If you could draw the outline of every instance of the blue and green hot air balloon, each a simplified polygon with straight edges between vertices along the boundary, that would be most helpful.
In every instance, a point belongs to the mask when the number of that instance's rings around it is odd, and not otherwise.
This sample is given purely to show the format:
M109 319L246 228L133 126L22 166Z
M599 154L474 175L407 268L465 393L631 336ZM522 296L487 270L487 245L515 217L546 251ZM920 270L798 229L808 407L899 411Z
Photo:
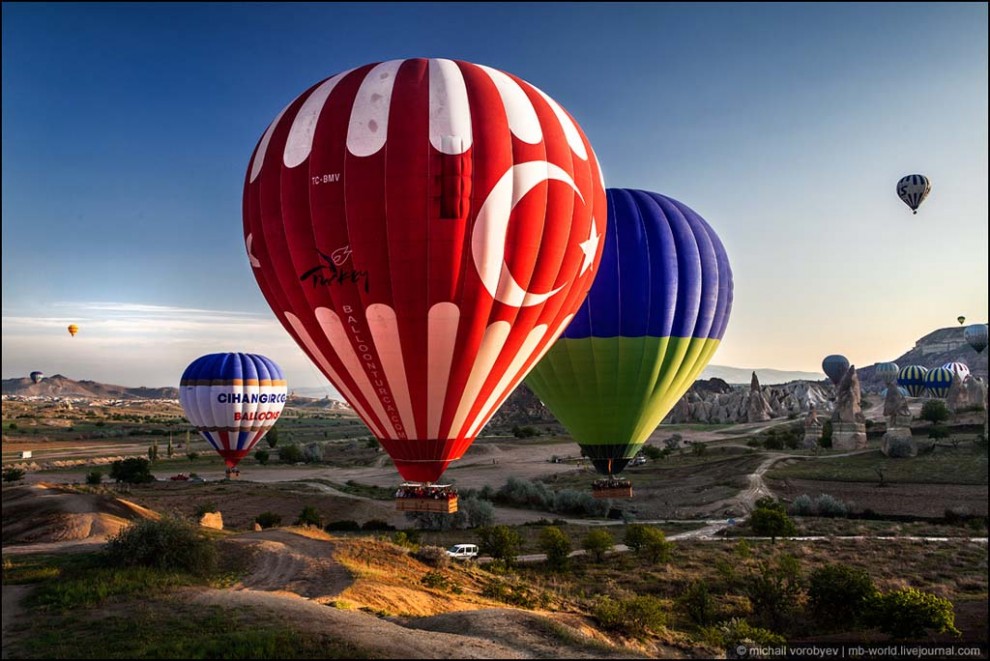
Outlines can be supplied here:
M622 470L705 367L719 345L729 318L733 294L732 274L724 246L707 222L686 205L660 194L640 190L607 189L608 217L603 256L596 278L583 305L560 338L526 378L527 385L562 422L600 473L612 476Z
M939 367L928 371L925 376L925 384L930 395L937 398L945 398L952 384L955 375L953 371L945 367Z
M824 357L822 364L822 368L826 375L835 386L839 384L849 368L850 364L847 358L842 355L835 354Z
M925 367L918 365L911 365L901 368L897 380L897 384L907 390L910 396L915 397L923 396L926 388L925 378L928 371Z

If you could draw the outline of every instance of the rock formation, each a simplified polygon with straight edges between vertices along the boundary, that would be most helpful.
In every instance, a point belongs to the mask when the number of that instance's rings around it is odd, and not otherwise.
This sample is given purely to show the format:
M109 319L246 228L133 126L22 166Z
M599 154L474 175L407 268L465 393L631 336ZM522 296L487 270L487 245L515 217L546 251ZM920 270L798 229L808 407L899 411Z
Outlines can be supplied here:
M835 408L832 417L832 445L834 449L845 450L852 450L865 448L867 443L865 428L865 417L862 412L861 405L861 395L858 377L854 365L850 365L837 387Z
M771 420L771 408L769 403L763 394L755 370L752 374L746 417L746 422L761 422Z
M957 373L953 378L952 382L946 397L946 404L949 410L955 413L965 408L969 405L968 397L968 393L963 381Z
M909 426L912 418L906 398L896 384L893 384L888 388L884 403L883 415L888 419L888 428L901 427L905 427Z
M223 530L223 520L220 512L206 512L201 517L199 523L200 526L218 530Z
M907 401L897 385L892 383L888 388L884 404L884 414L887 419L887 430L882 438L881 445L881 451L887 456L892 458L911 457L916 456L918 451L917 445L913 439L910 424L912 417L908 407Z
M819 420L817 414L817 410L814 404L812 404L808 414L804 421L804 436L802 442L801 447L805 449L813 449L818 447L822 435L823 425Z

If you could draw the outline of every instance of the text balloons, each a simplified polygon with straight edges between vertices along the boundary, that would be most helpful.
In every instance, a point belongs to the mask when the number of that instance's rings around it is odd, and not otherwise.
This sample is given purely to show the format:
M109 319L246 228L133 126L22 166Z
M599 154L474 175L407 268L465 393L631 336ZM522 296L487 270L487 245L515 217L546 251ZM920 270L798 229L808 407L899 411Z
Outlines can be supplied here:
M822 363L822 368L826 375L834 385L838 385L845 374L848 370L850 364L847 358L842 355L834 354L825 357Z
M365 65L322 80L289 104L263 133L248 167L244 192L244 239L253 273L267 301L284 327L368 425L407 480L433 482L463 453L494 412L566 326L591 286L600 256L607 213L602 175L590 144L575 121L555 101L525 81L489 67L445 59L408 59Z
M287 397L286 381L280 368L273 360L260 355L245 353L216 353L202 356L191 363L182 374L180 385L180 402L188 419L224 460L229 470L233 469L267 433L279 418Z
M903 176L897 183L897 193L901 200L911 208L914 214L930 192L931 186L929 179L923 175L917 174Z
M706 221L684 204L660 194L639 190L607 189L609 216L601 267L587 298L562 336L525 380L528 386L562 422L600 473L611 474L621 471L705 367L719 345L727 325L732 304L733 282L729 261L721 241Z

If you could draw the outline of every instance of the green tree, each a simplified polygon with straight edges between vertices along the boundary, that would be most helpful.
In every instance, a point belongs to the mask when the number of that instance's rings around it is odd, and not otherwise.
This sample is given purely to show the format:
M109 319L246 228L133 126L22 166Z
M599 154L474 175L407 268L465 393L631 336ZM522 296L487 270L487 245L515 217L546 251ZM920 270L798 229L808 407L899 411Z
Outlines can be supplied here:
M698 580L691 583L685 591L677 598L677 606L698 626L708 626L714 622L717 614L715 600L710 594L707 582L703 580Z
M303 509L295 523L295 525L304 525L313 526L319 528L323 528L322 518L315 506L307 505Z
M265 439L270 449L274 449L277 445L279 440L279 434L277 426L273 426L266 434Z
M839 622L844 626L861 622L866 610L878 595L877 589L868 573L864 570L837 563L815 569L809 576L808 596L810 609L823 622Z
M793 522L784 511L776 509L757 508L750 516L750 524L754 533L758 535L771 537L771 542L775 543L776 537L793 535L797 532Z
M282 519L280 515L271 511L267 511L259 514L254 521L264 529L280 526Z
M288 463L298 463L304 461L305 457L303 452L299 446L295 444L291 444L283 446L278 449L278 455L281 462Z
M652 461L659 461L665 456L663 450L654 446L650 445L644 445L642 451L645 456Z
M153 462L157 461L159 452L158 449L157 439L149 447L147 452L149 460Z
M498 525L490 527L478 528L481 551L489 555L494 559L503 561L508 565L513 565L522 547L523 541L522 536L516 531L505 525Z
M929 630L939 633L961 634L954 626L954 613L951 601L913 588L907 588L885 594L874 602L873 615L874 624L882 631L900 639L922 637Z
M671 554L672 543L668 542L663 531L658 528L641 524L630 524L626 530L624 542L634 553L654 564L662 562L669 562Z
M779 628L796 605L803 588L802 576L800 564L793 555L783 554L775 558L761 561L743 578L743 593L751 600L755 612L764 622L775 629Z
M174 454L174 449L171 429L169 433L169 438L167 446L166 453L167 458L171 459Z
M209 575L216 570L219 556L215 543L196 526L178 519L166 517L159 520L141 520L109 539L103 553L110 565L117 566L141 566L169 570L181 570L200 576Z
M102 484L103 473L98 470L92 470L87 474L86 479L86 484L94 486Z
M155 479L151 473L150 468L150 461L140 457L134 457L115 461L111 464L110 477L118 483L122 482L133 484L147 483L151 482Z
M9 483L16 482L22 479L26 474L24 470L19 468L10 467L3 470L2 477L3 481Z
M254 453L254 457L259 464L266 465L270 459L270 455L269 451L262 448L260 448Z
M949 420L950 412L945 402L938 399L929 399L923 404L920 415L920 418L933 424L934 425Z
M585 551L593 556L596 562L601 562L605 555L614 545L614 539L611 533L604 529L598 528L589 531L585 536L582 542L582 547Z
M557 526L547 526L541 531L539 544L542 551L546 554L548 566L555 570L562 570L566 569L569 561L569 555L571 551L571 543L568 537Z

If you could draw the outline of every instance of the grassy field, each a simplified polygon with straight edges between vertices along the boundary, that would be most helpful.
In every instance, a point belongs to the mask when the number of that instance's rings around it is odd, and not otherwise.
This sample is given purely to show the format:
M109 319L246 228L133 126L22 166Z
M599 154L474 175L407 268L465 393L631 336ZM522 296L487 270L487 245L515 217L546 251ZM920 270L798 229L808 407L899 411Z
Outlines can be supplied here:
M881 468L887 483L896 483L988 485L988 457L985 450L981 451L970 442L961 444L958 448L939 445L932 453L910 458L890 459L879 451L841 458L779 463L767 473L767 477L773 479L796 479L849 482L879 482L879 476L875 469Z

